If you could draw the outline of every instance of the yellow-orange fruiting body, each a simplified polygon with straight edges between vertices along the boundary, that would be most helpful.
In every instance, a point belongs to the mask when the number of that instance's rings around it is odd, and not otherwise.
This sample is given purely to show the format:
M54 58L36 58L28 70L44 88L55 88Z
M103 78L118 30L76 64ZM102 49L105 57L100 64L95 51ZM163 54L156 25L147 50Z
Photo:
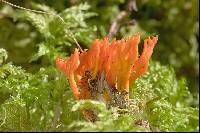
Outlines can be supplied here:
M68 79L72 90L76 99L78 100L83 99L93 99L90 88L89 87L88 80L92 80L98 78L102 72L105 72L105 76L108 83L110 87L118 91L118 92L129 91L129 85L136 80L136 79L147 71L149 60L153 52L153 49L158 39L157 35L156 37L148 38L144 40L144 47L141 56L139 57L138 49L138 45L140 41L140 36L141 35L137 34L127 39L113 40L110 45L108 38L104 38L102 41L97 39L92 43L91 48L80 53L76 48L74 52L69 58L63 60L57 57L56 62L59 69L64 72ZM103 98L105 102L111 101L111 97L106 89L96 87L105 91L103 93ZM86 72L90 72L91 76L87 78ZM98 79L94 80L94 81L98 81Z

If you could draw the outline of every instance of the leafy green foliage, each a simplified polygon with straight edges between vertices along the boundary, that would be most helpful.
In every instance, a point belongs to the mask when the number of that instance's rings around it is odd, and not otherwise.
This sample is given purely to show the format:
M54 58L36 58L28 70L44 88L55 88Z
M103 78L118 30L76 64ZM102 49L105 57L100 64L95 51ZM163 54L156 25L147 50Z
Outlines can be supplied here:
M7 98L1 99L1 120L5 119L5 124L2 124L1 129L3 131L42 131L48 130L57 125L58 118L59 120L63 120L59 118L64 115L69 115L64 113L67 110L69 110L70 106L69 100L72 101L72 97L71 90L69 94L69 88L65 77L59 75L55 68L50 68L42 69L38 73L34 75L27 73L19 67L16 67L10 64L7 64L2 66L0 73L1 77L0 84L0 89L1 95L7 94ZM74 121L78 113L76 115L72 115L74 113L70 113ZM65 119L70 116L64 116ZM69 107L64 107L67 105ZM63 112L61 115L61 110Z
M38 53L33 56L30 61L34 61L38 59L40 57L46 54L51 63L54 63L55 57L59 55L57 54L64 55L60 51L65 48L72 49L72 48L76 47L75 40L74 42L73 37L74 35L76 39L77 37L77 41L82 43L87 46L94 38L91 33L95 30L95 27L88 27L85 21L85 19L89 18L97 14L88 12L84 13L85 11L89 10L90 6L89 5L85 3L86 4L82 4L68 8L60 13L60 17L59 17L56 15L43 15L25 11L21 11L21 15L17 16L20 18L26 19L32 23L32 24L37 30L44 38L45 41L38 44L39 48L39 49ZM52 14L56 14L56 12L43 5L43 6L35 4L34 4L37 9L46 11L47 12ZM63 18L61 19L59 18L61 17ZM49 10L44 10L47 9ZM73 47L72 46L73 43Z
M158 63L151 63L148 72L136 81L131 93L131 97L136 101L138 101L138 104L144 109L146 113L144 116L147 117L153 130L158 131L197 131L199 127L198 128L199 113L198 115L199 109L197 108L192 108L193 103L192 102L192 96L189 92L183 79L179 81L176 80L175 74L173 69L165 66L162 66ZM197 107L198 105L200 103L197 103Z
M53 14L57 14L63 18L64 22L56 15L44 14L40 14L22 10L16 10L7 5L0 5L0 93L0 131L191 131L199 131L199 106L197 90L198 83L195 81L198 77L197 67L198 63L198 22L199 22L197 10L199 8L196 0L186 1L187 0L180 1L146 0L137 2L138 12L134 12L125 21L136 19L137 23L134 25L123 25L115 37L122 37L134 34L136 32L141 31L142 37L152 34L159 34L159 41L152 56L155 61L151 61L147 73L135 81L129 90L130 102L128 109L122 109L114 108L107 110L104 104L96 101L89 100L76 102L65 76L57 71L54 63L57 56L69 56L76 46L72 33L83 48L88 48L92 41L96 38L101 38L107 35L111 23L125 6L127 1L123 0L89 1L76 0L62 1L52 0L51 2L43 0L32 0L34 3L23 1L13 1L18 5L44 11ZM98 112L98 120L93 123L86 121L80 111L81 108L95 108ZM171 63L171 66L166 65ZM177 73L179 78L176 77ZM194 80L194 83L190 82Z
M33 75L24 71L21 67L16 67L11 64L6 64L1 67L0 72L0 89L1 95L7 94L7 98L1 99L0 121L2 122L1 127L1 131L74 131L152 131L198 131L198 108L192 108L186 99L189 93L185 84L179 84L176 79L172 69L162 66L158 63L151 63L150 65L149 72L136 81L130 93L131 100L134 104L135 107L131 107L128 114L127 113L119 115L116 108L109 110L106 109L104 104L94 101L80 101L77 103L74 102L72 94L67 82L64 76L57 72L55 68L51 67L47 68L43 68L37 73ZM94 108L98 110L98 119L95 123L87 122L83 119L82 114L80 114L79 109L84 107L85 108ZM151 129L134 125L134 122L141 119L148 120L150 124ZM156 82L162 78L165 82ZM161 98L153 99L156 97L160 97ZM174 82L172 87L172 81ZM173 93L170 91L176 91ZM169 80L168 82L164 79Z
M133 120L135 120L133 116L125 114L126 115L119 116L116 109L108 110L106 108L104 104L99 102L86 100L84 101L79 101L78 103L74 105L73 110L76 110L82 108L91 109L95 108L98 112L98 121L97 121L94 123L82 121L75 122L70 125L70 127L80 127L80 130L78 131L85 131L83 132L90 131L98 132L117 131L148 131L147 129L135 126L134 125Z
M35 13L28 11L20 10L14 13L12 9L5 7L2 11L9 15L12 14L12 18L19 21L17 25L22 25L14 29L6 29L7 26L14 26L14 24L7 24L7 20L2 20L2 25L8 25L3 27L2 32L3 47L7 47L12 49L12 46L8 46L3 42L8 43L8 45L12 45L12 43L25 36L28 38L21 41L26 44L18 44L19 42L15 44L19 46L17 51L12 53L16 53L16 55L22 54L16 52L27 49L31 51L31 53L27 53L21 56L29 57L26 58L26 62L30 62L37 61L41 57L45 55L45 58L42 58L42 65L54 64L54 60L58 55L62 56L66 56L67 53L71 53L75 47L77 47L72 35L76 38L79 43L85 47L86 47L96 38L95 31L96 30L95 26L88 26L85 21L87 19L92 17L96 15L96 13L90 12L88 11L90 7L87 3L84 3L79 5L68 8L64 10L58 14L52 9L44 5L32 4L37 10L41 10L47 12L47 14L41 14ZM29 27L24 24L28 21L32 24L31 25L35 27L32 37L25 35L29 33L27 32L32 32ZM21 28L25 26L27 27L27 31L25 31L24 35L18 34L20 35L12 34L13 30L20 33ZM17 61L15 57L13 60L18 63L22 64L25 62ZM36 39L38 41L33 43L35 44L30 44L31 40L32 41ZM10 34L14 37L9 40L12 42L7 42L9 39ZM38 52L35 50L38 49ZM62 19L59 18L62 17Z
M177 104L181 104L178 106L182 106L182 103L185 104L185 100L183 99L187 99L190 95L190 93L187 87L186 88L185 80L183 79L177 82L174 71L171 67L162 66L158 63L152 63L149 68L147 73L138 80L136 80L135 85L135 87L138 89L133 89L132 91L132 95L130 95L134 97L137 96L147 101L151 99L158 98L156 97L163 98L168 97L171 103L175 106Z
M198 131L199 129L198 120L199 122L199 109L195 108L188 107L182 108L178 107L178 108L171 105L168 101L163 99L154 103L150 103L147 107L147 116L149 121L152 126L152 129L155 131L174 131L178 132L183 131L191 132Z

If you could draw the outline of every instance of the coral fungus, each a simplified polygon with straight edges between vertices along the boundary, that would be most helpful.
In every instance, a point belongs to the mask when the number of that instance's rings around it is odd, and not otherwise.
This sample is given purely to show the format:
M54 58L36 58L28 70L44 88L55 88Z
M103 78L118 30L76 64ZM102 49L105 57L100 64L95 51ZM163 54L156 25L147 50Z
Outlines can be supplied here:
M141 35L137 34L127 39L113 40L110 45L108 38L101 40L96 39L92 44L90 49L80 52L76 48L74 53L68 58L63 60L59 58L56 59L56 63L59 69L64 72L68 79L76 100L85 99L100 100L105 102L108 108L112 106L117 106L122 108L126 107L128 97L128 93L130 84L147 71L149 60L152 54L154 46L157 43L158 37L148 38L144 40L144 47L141 56L139 56L138 47L140 40L140 36Z

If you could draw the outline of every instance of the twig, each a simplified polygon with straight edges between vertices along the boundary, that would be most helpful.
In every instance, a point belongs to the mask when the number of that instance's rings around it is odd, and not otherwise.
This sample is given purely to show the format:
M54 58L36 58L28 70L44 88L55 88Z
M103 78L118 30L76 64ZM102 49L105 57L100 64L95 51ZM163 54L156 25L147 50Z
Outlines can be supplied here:
M128 10L131 11L136 11L137 13L138 9L136 4L136 0L129 0L128 5Z
M53 119L52 127L55 128L58 121L60 117L61 113L61 109L60 105L61 107L60 103L61 105L60 100L55 106L54 118Z
M112 24L109 31L108 38L111 40L112 37L116 34L119 29L120 25L120 23L128 14L128 12L126 11L121 11L117 17Z
M129 15L131 11L136 11L138 10L136 4L136 0L129 0L128 4L126 5L128 6L127 9L129 10L124 10L120 12L118 16L116 18L111 25L110 29L109 30L108 36L109 40L111 40L113 36L117 33L120 27L122 20ZM131 22L129 23L134 24L135 22L135 20L131 20Z

